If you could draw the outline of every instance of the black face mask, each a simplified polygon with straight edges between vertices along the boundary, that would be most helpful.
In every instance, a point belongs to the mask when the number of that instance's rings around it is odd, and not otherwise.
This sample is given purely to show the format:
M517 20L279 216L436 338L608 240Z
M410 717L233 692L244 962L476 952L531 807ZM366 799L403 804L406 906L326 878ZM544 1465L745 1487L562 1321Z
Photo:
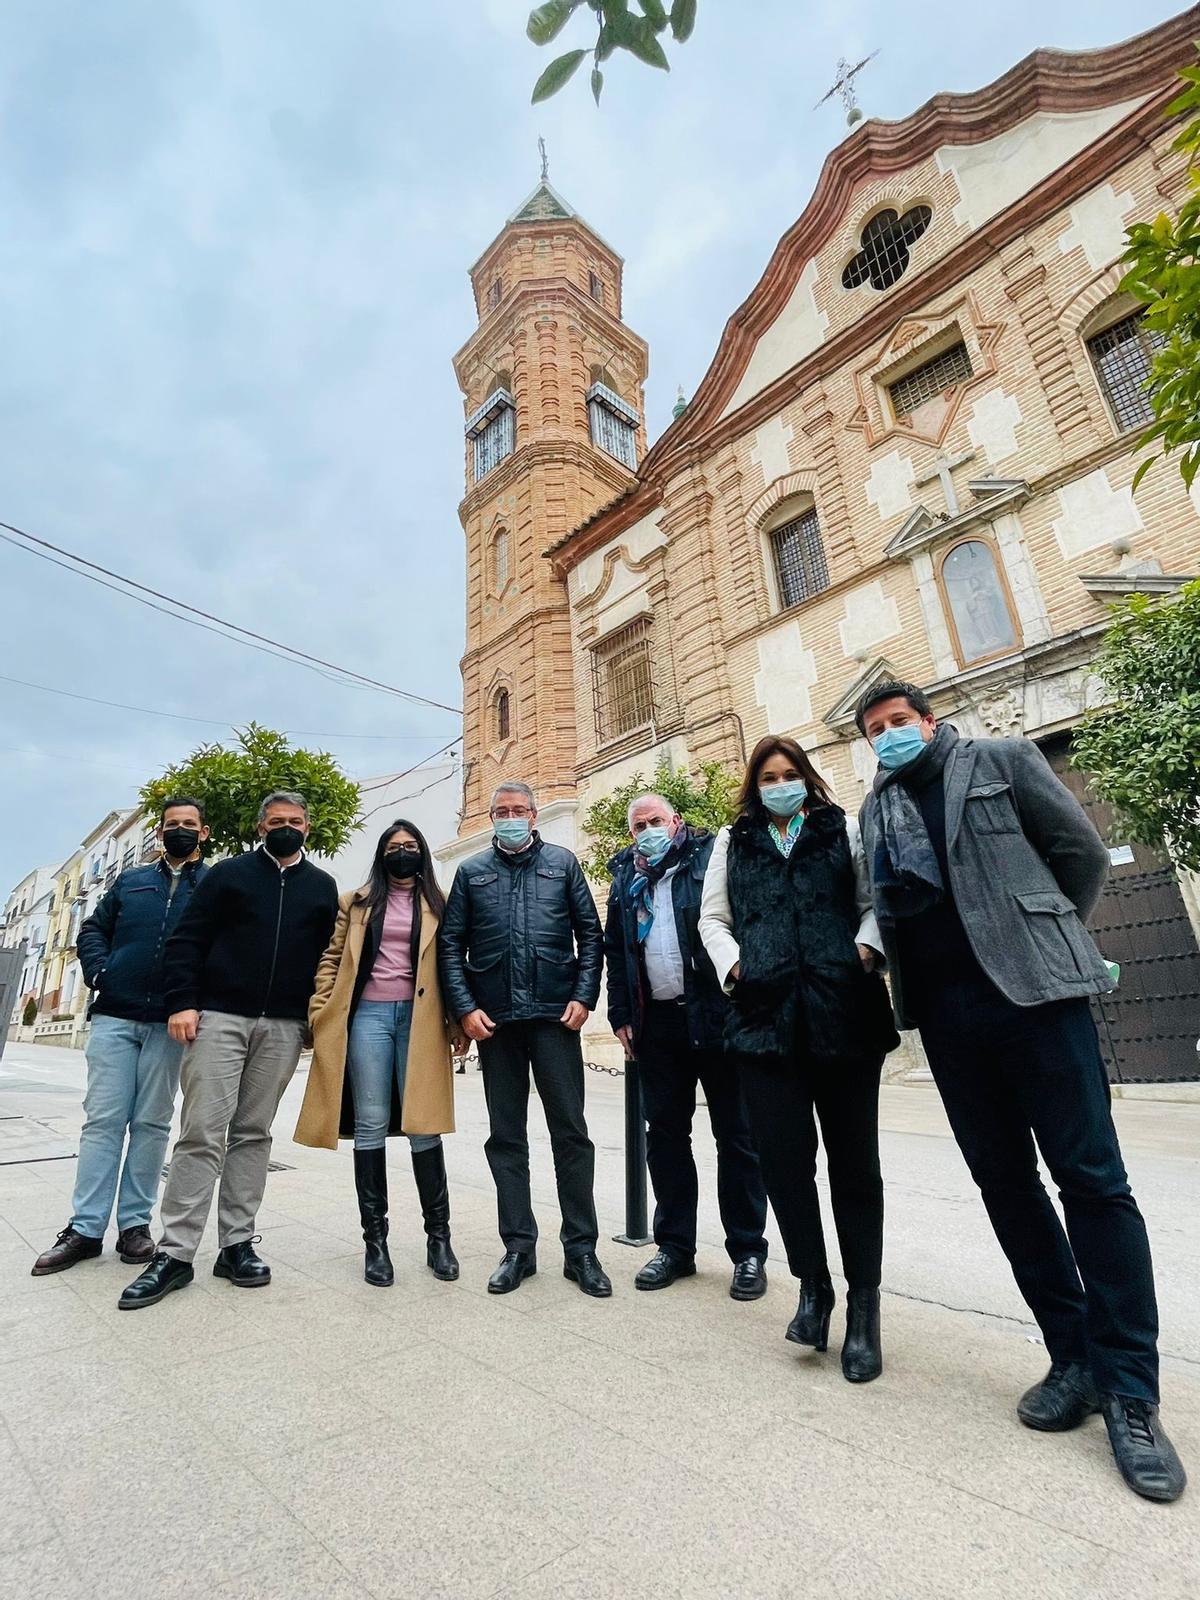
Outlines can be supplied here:
M274 858L282 860L296 854L303 845L305 835L297 828L285 825L271 828L265 834L264 843L266 849Z
M421 856L417 853L399 850L384 855L383 862L385 870L392 878L402 880L412 878L421 872Z
M199 832L196 828L174 827L163 832L162 841L166 854L176 861L186 860L195 852L200 840Z

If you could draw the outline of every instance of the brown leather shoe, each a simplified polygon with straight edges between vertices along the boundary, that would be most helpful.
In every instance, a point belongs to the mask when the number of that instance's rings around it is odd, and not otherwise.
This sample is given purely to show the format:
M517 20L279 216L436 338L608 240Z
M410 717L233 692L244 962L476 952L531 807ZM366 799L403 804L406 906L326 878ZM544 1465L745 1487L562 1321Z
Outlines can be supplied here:
M119 1233L116 1246L121 1261L127 1264L141 1264L149 1261L155 1253L155 1247L149 1228L143 1225L124 1230Z
M68 1225L58 1236L54 1246L40 1255L31 1270L33 1276L48 1275L69 1269L82 1260L98 1257L102 1253L103 1243L102 1238L93 1238L80 1234Z

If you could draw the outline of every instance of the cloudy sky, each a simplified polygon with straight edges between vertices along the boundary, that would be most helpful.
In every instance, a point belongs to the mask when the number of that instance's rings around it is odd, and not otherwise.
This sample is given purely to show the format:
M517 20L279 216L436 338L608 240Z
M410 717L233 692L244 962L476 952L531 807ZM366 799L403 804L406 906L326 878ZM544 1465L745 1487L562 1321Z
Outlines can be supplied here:
M548 138L553 183L626 258L626 318L651 344L650 437L667 423L677 383L695 389L727 317L756 281L777 238L802 210L825 154L844 132L837 103L813 111L841 56L881 52L861 80L867 113L899 118L937 91L976 89L1041 43L1079 49L1113 42L1177 9L1095 0L964 8L959 0L905 6L776 0L701 0L697 30L669 75L614 61L599 113L582 77L546 107L531 108L528 91L546 58L524 39L525 0L11 0L0 11L0 518L205 609L382 680L457 706L462 635L462 412L450 358L474 326L466 269L537 180L537 135ZM59 862L109 808L133 803L138 783L237 721L312 732L357 776L400 770L454 736L454 717L346 686L171 620L0 543L0 675L175 715L175 719L104 707L0 681L0 897L33 864Z

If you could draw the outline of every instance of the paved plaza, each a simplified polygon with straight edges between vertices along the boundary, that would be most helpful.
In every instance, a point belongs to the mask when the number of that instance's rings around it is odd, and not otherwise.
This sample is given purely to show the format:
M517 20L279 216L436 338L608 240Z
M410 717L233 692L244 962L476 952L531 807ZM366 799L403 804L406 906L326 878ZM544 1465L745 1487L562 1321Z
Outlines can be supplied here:
M711 1139L697 1141L702 1180L700 1274L658 1294L635 1293L631 1277L647 1255L607 1241L623 1223L621 1081L589 1073L589 1116L597 1147L602 1260L615 1281L612 1301L589 1301L561 1277L548 1141L532 1100L534 1191L543 1228L538 1276L508 1298L488 1297L485 1279L499 1257L480 1076L457 1077L459 1133L446 1141L460 1282L437 1284L424 1267L420 1221L404 1144L391 1140L393 1290L364 1285L348 1144L335 1155L290 1143L304 1081L298 1075L282 1107L261 1229L274 1284L253 1294L211 1278L215 1238L205 1238L194 1286L139 1314L117 1312L118 1292L135 1274L111 1253L47 1280L28 1276L33 1257L68 1220L83 1059L69 1050L9 1045L0 1069L0 1593L29 1600L350 1600L350 1596L426 1600L778 1600L846 1594L877 1600L1105 1600L1134 1595L1193 1600L1200 1587L1200 1105L1129 1100L1116 1108L1131 1174L1152 1231L1163 1325L1165 1417L1195 1481L1175 1507L1141 1503L1118 1480L1099 1418L1069 1436L1032 1435L1015 1422L1014 1401L1046 1366L929 1085L885 1088L882 1145L889 1211L883 1321L886 1373L869 1387L846 1385L836 1361L784 1343L794 1288L775 1255L766 1299L734 1304L715 1210Z

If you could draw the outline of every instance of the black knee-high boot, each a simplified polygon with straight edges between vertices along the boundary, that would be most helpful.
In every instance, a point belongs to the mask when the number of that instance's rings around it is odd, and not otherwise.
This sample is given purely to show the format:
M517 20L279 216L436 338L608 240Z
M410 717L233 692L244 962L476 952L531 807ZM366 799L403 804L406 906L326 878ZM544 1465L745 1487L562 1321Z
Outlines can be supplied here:
M388 1223L388 1201L385 1149L359 1150L354 1151L354 1171L363 1235L366 1247L364 1276L367 1283L377 1286L391 1286L394 1281L394 1272L387 1245Z
M448 1188L443 1147L439 1145L422 1151L412 1150L412 1164L422 1210L427 1238L427 1263L437 1278L446 1281L456 1280L459 1275L459 1264L451 1246Z

